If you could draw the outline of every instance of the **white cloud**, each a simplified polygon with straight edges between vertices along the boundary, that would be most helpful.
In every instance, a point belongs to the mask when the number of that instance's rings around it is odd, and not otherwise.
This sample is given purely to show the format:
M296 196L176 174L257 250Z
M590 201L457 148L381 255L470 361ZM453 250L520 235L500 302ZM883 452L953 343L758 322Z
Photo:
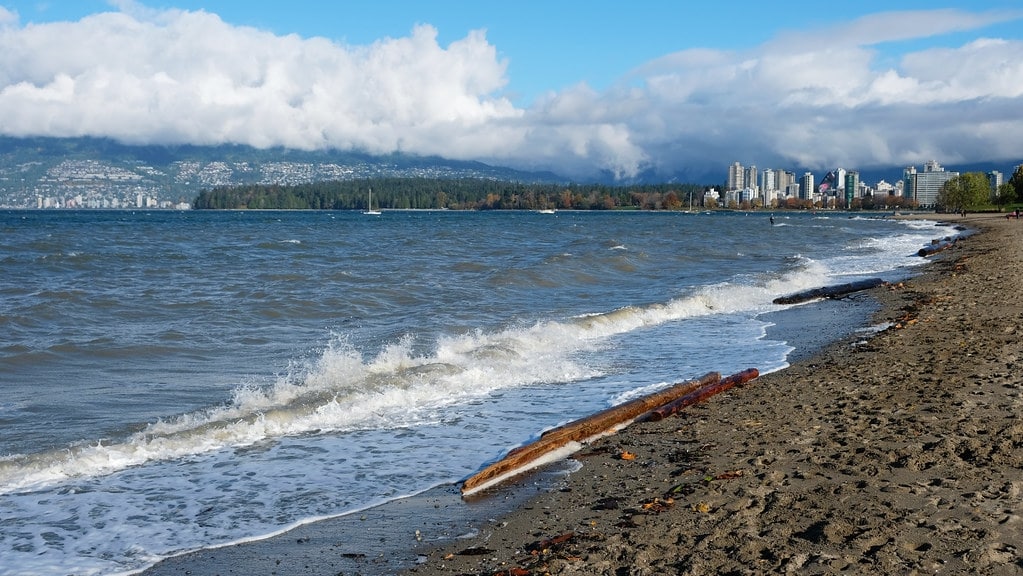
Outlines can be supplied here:
M0 5L0 28L3 28L13 26L17 24L19 19L18 14L5 8Z
M401 151L487 161L584 177L603 171L627 178L645 169L718 177L733 159L764 166L816 168L913 164L935 157L944 163L1010 158L1023 147L1018 110L1023 109L1023 41L981 37L961 46L915 50L897 60L881 57L883 45L1021 19L1021 13L973 13L949 10L879 14L805 33L787 32L751 51L686 50L640 65L616 87L600 93L582 84L545 96L525 110L501 95L509 83L506 64L480 30L446 46L438 45L436 29L425 24L404 37L383 39L368 46L351 46L231 25L212 13L149 9L132 0L119 0L120 11L94 15L76 22L20 26L17 15L0 7L0 133L11 135L99 135L137 143L232 143L303 148L353 148L376 152Z
M749 52L692 50L666 56L637 69L629 80L645 78L646 116L657 116L658 123L637 116L628 121L630 127L664 125L664 130L634 130L634 143L649 154L656 166L668 166L682 158L692 167L703 161L715 161L720 176L729 158L764 166L822 168L838 166L901 166L936 158L946 163L1013 159L1023 147L1023 135L1016 129L1021 121L1013 109L1023 109L1023 42L1016 40L978 39L959 47L921 49L907 54L893 67L877 69L881 43L915 39L1021 17L1021 12L977 15L945 10L932 12L878 14L844 25L800 35L786 34Z
M505 84L504 65L481 33L475 32L443 49L436 43L436 31L428 26L417 27L408 38L382 40L369 47L345 47L320 39L279 36L249 28L230 26L208 12L162 12L145 21L125 13L104 13L69 24L48 24L0 32L0 128L5 134L102 134L133 142L162 140L210 143L222 141L313 148L326 146L361 147L377 151L392 150L402 141L425 153L444 153L447 147L435 142L433 132L453 125L468 131L492 121L522 115L508 101L493 95Z

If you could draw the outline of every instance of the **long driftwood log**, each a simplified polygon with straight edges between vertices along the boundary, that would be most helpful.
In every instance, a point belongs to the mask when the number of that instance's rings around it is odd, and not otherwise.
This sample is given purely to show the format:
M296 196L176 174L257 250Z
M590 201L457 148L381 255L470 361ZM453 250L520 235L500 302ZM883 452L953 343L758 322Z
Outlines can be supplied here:
M620 429L651 410L668 403L691 392L721 380L721 373L711 372L698 379L678 383L666 389L644 396L550 430L534 442L512 450L503 458L462 482L461 492L465 497L539 465L540 458L573 442L583 442Z
M779 297L774 299L772 303L779 304L795 304L821 298L837 298L855 292L870 289L884 284L886 282L879 278L872 278L843 284L816 288L800 292L787 296Z
M647 414L645 418L652 421L658 421L675 414L685 408L702 401L712 396L730 389L734 387L743 385L759 376L759 371L754 368L750 368L713 383L709 384L691 392L669 403L654 409Z
M918 251L918 256L925 257L938 253L955 245L955 240L946 238L942 240L935 240L929 245L922 248Z

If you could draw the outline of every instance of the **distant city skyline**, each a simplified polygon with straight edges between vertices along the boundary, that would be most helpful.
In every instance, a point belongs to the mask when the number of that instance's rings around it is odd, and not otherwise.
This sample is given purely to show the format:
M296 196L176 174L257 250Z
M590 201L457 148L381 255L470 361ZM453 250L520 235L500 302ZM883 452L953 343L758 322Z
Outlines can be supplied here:
M765 207L778 200L792 198L821 202L828 197L843 198L847 202L872 194L904 197L912 200L922 207L933 207L945 182L960 175L959 171L949 170L935 159L923 163L920 171L915 164L902 168L902 176L890 182L885 179L869 182L862 178L858 170L839 167L827 170L822 179L817 179L813 172L805 170L802 174L783 168L760 168L754 164L746 166L737 160L728 165L724 188L724 192L737 202L750 201L758 197ZM997 169L983 170L990 184L993 195L1012 173ZM824 186L824 180L828 180L828 186Z
M804 0L775 4L748 1L693 3L647 0L626 5L609 0L506 3L393 0L358 3L169 0L150 4L128 0L0 0L0 136L104 136L125 143L214 145L228 142L259 147L355 150L375 154L402 152L484 162L528 171L547 170L581 181L609 177L704 181L718 173L723 157L755 158L765 166L793 166L821 172L832 166L880 167L918 165L936 157L949 166L987 161L1019 163L1023 134L1023 9L1016 0L959 0L936 10L925 0L867 1L826 6Z

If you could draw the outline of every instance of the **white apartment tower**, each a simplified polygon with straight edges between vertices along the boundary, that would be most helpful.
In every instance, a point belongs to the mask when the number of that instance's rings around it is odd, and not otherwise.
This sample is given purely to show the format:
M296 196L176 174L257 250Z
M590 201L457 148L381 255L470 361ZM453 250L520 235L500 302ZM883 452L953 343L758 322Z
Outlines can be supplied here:
M834 185L835 189L835 194L841 194L840 190L844 190L844 186L845 184L847 171L843 168L837 168L835 171L835 181Z
M813 200L816 191L814 175L810 172L805 172L800 181L800 190L801 198Z
M757 166L752 165L745 170L744 184L743 188L748 188L756 192L759 180Z
M904 195L916 200L920 207L931 207L935 205L939 194L945 182L959 176L958 172L947 171L936 161L932 160L925 163L923 172L917 172L915 167L907 167L904 171Z
M727 188L729 190L737 190L745 187L745 176L746 174L743 166L737 161L729 167L728 175Z
M761 182L762 182L761 189L765 194L778 189L777 182L775 176L775 171L769 168L762 171Z

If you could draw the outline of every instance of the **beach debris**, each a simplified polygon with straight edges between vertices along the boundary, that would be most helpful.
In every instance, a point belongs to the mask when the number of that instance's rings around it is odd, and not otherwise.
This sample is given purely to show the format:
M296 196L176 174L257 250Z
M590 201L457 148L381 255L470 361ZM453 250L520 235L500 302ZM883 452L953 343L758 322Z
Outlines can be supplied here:
M918 319L918 312L908 310L894 321L892 328L898 330L917 323Z
M575 532L567 532L551 538L541 540L530 544L526 546L526 550L534 555L546 554L572 540L575 536Z
M744 475L744 470L733 470L731 471L727 471L718 475L714 476L713 480L726 480L730 479L739 478Z
M637 455L634 453L626 451L623 451L619 456L620 459L629 461L634 460L636 459Z
M617 452L617 448L613 446L593 446L584 451L580 451L572 456L576 459L584 459L586 458L602 456Z
M702 445L694 447L690 446L669 451L665 456L668 463L681 466L670 473L673 477L692 473L695 469L702 469L705 465L705 461L708 455L714 448L713 443L706 443Z
M514 567L504 570L500 570L491 574L491 576L529 576L533 573L529 570L524 568L518 567Z
M709 503L705 502L699 502L692 506L693 511L701 513L708 513L711 511L711 507Z
M916 318L911 318L901 322L897 323L895 326L896 329L901 329L914 324L919 320Z
M669 403L652 410L647 414L646 418L653 421L658 421L675 414L684 408L707 399L712 396L738 386L743 385L759 376L759 371L754 368L750 368L725 378L697 389Z
M619 509L623 498L613 497L607 497L599 500L591 507L591 510L615 510Z
M495 550L480 546L475 546L457 552L457 555L464 556L475 556L493 554Z
M664 493L664 497L669 498L673 496L687 496L695 493L699 485L697 481L689 481L674 486Z
M651 410L721 379L720 373L711 372L698 379L678 383L666 389L630 401L546 432L535 442L512 450L503 458L462 482L461 491L464 497L494 485L550 461L542 459L556 451L571 447L572 443L581 444L615 432Z
M814 288L786 296L778 297L773 300L773 304L795 304L817 299L828 298L836 298L860 291L871 289L886 284L885 281L879 278L872 278L836 285Z
M652 514L658 514L671 508L674 504L674 499L670 498L655 498L640 503L643 511Z
M932 240L931 244L920 249L917 254L921 257L926 257L937 253L947 249L955 245L956 240L949 237Z

